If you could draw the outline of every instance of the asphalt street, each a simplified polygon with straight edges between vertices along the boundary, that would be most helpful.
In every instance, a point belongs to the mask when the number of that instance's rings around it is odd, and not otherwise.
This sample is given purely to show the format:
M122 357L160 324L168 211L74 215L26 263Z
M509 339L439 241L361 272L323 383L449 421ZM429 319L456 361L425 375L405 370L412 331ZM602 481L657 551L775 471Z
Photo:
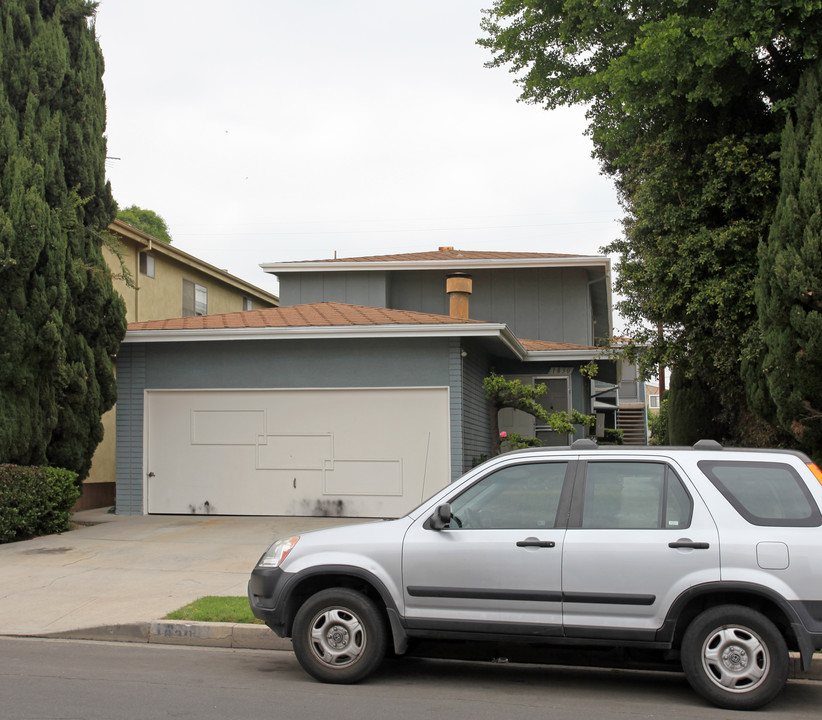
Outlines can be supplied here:
M0 720L151 720L162 718L209 720L268 717L284 720L328 719L339 720L418 720L441 718L452 720L532 720L540 717L555 720L612 720L624 718L658 718L666 720L724 720L741 714L714 708L697 697L680 674L671 674L402 658L385 664L369 681L354 686L320 685L302 671L292 653L56 640L0 638ZM822 684L794 680L773 703L755 716L793 720L818 718L822 695Z

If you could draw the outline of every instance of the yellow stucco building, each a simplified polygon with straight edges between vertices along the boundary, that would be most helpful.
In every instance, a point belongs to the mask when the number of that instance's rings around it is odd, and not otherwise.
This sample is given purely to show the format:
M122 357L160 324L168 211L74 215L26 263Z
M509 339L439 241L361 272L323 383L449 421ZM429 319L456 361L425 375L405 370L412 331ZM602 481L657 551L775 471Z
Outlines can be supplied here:
M113 275L115 288L125 300L127 322L135 322L276 307L280 303L276 296L149 235L116 218L108 228L119 242L120 258L109 248L104 248L105 257ZM115 408L103 416L105 435L94 456L89 477L83 482L83 494L78 502L77 509L114 505L116 467ZM123 268L129 273L131 284L123 276Z

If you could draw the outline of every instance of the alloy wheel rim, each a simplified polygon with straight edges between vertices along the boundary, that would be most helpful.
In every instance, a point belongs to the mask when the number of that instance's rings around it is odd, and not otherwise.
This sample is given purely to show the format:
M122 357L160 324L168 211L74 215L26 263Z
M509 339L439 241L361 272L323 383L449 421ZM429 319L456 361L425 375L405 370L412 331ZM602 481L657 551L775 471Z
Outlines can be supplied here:
M367 637L365 628L357 616L345 607L331 607L320 611L314 618L310 627L310 644L316 658L323 664L336 668L344 668L357 662L365 649Z
M761 685L767 677L770 669L770 653L766 645L758 634L745 626L727 625L717 629L708 636L702 646L701 659L704 671L709 679L718 687L727 692L738 693L750 692Z

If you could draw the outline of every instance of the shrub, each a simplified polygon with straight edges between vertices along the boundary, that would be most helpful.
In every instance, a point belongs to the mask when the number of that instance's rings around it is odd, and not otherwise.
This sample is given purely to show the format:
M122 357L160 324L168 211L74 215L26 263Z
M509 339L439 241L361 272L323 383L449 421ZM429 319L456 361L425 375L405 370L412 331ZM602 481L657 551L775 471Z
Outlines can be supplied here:
M501 444L508 444L508 450L522 449L532 447L542 447L542 441L535 437L523 436L514 432L500 432L500 438Z
M602 440L598 440L598 444L615 445L624 445L624 433L622 429L609 428L605 428Z
M662 400L658 412L654 413L649 410L647 413L650 437L649 442L650 445L669 445L668 434L668 408L669 402L667 397Z
M63 531L69 528L70 512L80 493L76 479L78 474L61 468L0 465L0 543L4 543Z

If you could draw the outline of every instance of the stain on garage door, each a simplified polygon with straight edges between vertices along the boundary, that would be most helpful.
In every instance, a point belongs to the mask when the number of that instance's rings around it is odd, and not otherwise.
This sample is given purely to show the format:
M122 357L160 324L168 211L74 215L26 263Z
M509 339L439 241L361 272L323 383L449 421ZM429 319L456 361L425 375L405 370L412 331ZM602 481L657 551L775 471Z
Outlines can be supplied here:
M447 483L450 477L448 388L384 388L376 389L349 389L146 391L146 496L148 513L376 517L400 517Z

